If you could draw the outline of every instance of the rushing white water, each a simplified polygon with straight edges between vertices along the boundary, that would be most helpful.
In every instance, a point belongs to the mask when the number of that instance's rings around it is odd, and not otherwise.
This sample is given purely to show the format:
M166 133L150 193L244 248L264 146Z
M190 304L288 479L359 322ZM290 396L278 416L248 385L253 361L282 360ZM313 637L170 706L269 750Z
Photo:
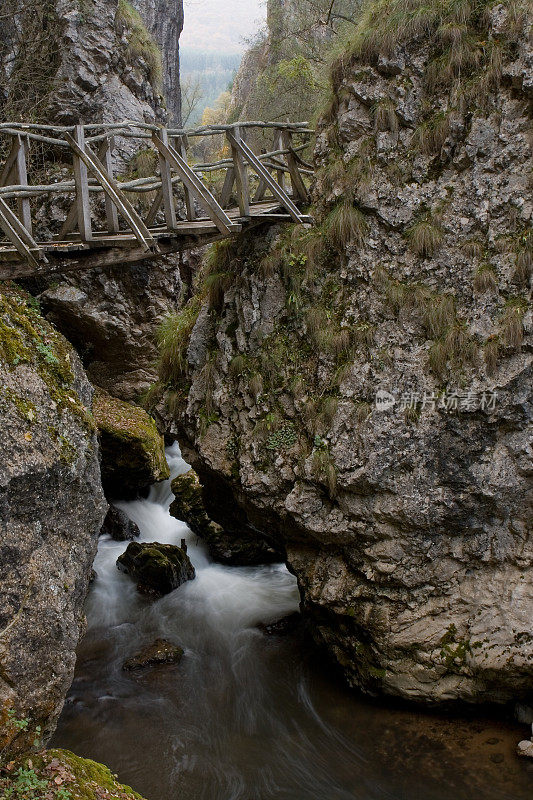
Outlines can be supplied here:
M212 563L202 545L185 524L170 517L171 481L153 487L147 499L119 505L140 528L142 541L178 544L185 538L197 576L157 602L139 595L133 582L116 568L116 560L128 545L102 536L95 565L97 576L87 604L88 632L79 649L76 677L53 743L104 762L150 800L420 800L462 800L478 794L488 800L521 800L529 795L519 776L513 774L511 794L499 785L500 767L492 775L485 765L481 784L476 761L466 768L462 761L464 745L442 762L444 770L457 769L460 779L447 787L433 759L432 741L442 748L440 731L431 729L420 746L418 739L424 719L377 708L350 695L307 663L300 640L264 637L256 623L273 621L298 609L297 582L284 566L228 567ZM161 636L186 650L182 663L133 674L121 670L125 660ZM173 478L188 469L176 444L166 453ZM406 754L410 745L417 759L410 766Z

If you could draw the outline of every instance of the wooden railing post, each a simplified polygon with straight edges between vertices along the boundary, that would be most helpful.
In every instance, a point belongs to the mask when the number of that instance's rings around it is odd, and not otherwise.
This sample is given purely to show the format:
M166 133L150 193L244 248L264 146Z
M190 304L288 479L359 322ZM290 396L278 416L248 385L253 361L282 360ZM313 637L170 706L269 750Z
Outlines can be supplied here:
M162 190L163 204L167 228L170 230L176 230L177 221L174 201L173 190L171 167L162 151L158 151L162 185ZM155 136L168 148L169 140L167 130L163 127Z
M188 187L183 183L183 188L185 199L187 218L190 222L196 220L196 214L193 196ZM180 153L184 161L187 161L187 146L188 144L186 135L178 137L179 141L176 142L177 146L175 149Z
M301 174L298 167L298 163L293 152L292 141L292 133L288 130L285 130L281 132L282 147L289 151L287 155L287 163L292 185L293 193L293 198L305 203L309 202L309 195Z
M238 126L232 130L233 139L228 136L232 151L235 178L236 182L239 206L241 217L250 217L250 197L247 168L245 164L242 151L238 146L244 139Z
M274 137L274 150L279 150L283 149L283 129L276 129ZM287 188L284 170L277 170L276 172L278 185L286 192Z
M19 135L17 138L17 152L16 169L19 186L28 186L27 167L28 141L27 137L23 137ZM29 198L18 198L17 205L19 217L22 223L30 235L32 234L32 226L30 202Z
M113 177L113 163L112 152L114 145L114 138L112 136L103 140L102 145L98 152L98 157L103 163L110 177ZM107 226L108 232L114 234L119 233L120 228L117 209L115 205L107 194L105 194L105 206Z
M88 171L86 165L74 151L73 155L74 173L76 192L76 199L78 226L80 236L82 241L89 241L93 240L89 194ZM74 139L79 148L85 152L85 137L83 125L76 125L74 132Z
M221 194L221 198L220 203L222 208L226 208L230 205L233 188L235 181L235 170L233 166L229 166L226 172L225 178Z

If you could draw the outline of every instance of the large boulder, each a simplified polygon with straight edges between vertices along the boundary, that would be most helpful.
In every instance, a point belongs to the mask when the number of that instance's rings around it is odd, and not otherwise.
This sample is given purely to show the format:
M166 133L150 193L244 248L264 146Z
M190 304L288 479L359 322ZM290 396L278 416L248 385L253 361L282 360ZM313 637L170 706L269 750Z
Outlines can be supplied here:
M174 479L172 489L175 499L170 507L170 514L180 521L185 521L192 531L206 542L210 554L214 560L224 564L244 566L271 563L283 560L283 556L278 549L259 532L249 529L244 525L235 531L231 525L227 528L210 519L205 508L203 488L196 472L192 469Z
M227 271L215 315L208 310L216 301L206 293L187 350L187 398L175 414L186 458L206 484L210 517L222 524L216 504L227 493L246 516L248 526L281 538L302 596L302 609L315 640L326 648L352 686L418 701L530 702L533 677L533 520L531 510L533 387L531 280L533 253L531 186L531 4L498 3L482 15L454 4L425 6L415 38L409 17L402 18L397 0L385 0L361 17L352 48L334 64L332 101L318 131L313 214L321 225L309 230L291 228L246 236L211 253L211 271ZM468 76L461 71L462 93L459 103L456 65L441 37L460 30L461 46L470 43ZM391 14L398 14L398 29L392 42L387 25ZM491 42L487 51L473 43Z
M41 317L32 299L13 286L4 284L0 290L0 416L2 431L0 439L0 752L8 752L32 745L38 725L46 737L53 731L73 676L76 646L85 626L84 605L101 525L107 509L101 486L96 428L91 415L92 391L77 356L66 340Z
M117 567L137 582L138 591L144 594L156 596L162 596L171 592L187 581L195 578L195 571L185 549L169 544L131 542L126 551L117 560Z
M99 389L95 396L93 412L98 429L102 458L102 482L107 496L113 498L125 498L134 496L154 483L168 479L170 475L164 452L164 441L153 420L143 409L113 397Z

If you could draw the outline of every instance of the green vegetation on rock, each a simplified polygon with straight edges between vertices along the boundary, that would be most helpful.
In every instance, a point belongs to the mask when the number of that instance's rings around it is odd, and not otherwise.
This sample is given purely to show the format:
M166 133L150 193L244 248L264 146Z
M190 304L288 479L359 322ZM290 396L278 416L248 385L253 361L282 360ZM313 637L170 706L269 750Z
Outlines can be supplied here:
M127 55L130 60L141 59L146 63L149 79L155 91L161 91L163 74L163 70L161 53L156 42L147 29L141 16L131 3L126 0L119 0L116 18L116 24L125 28L127 41Z
M153 483L167 479L170 475L164 452L164 441L157 429L155 422L143 409L113 397L99 389L95 396L93 408L94 416L98 429L102 453L102 480L105 490L112 496L117 497L133 495Z
M105 797L114 800L144 800L141 796L128 786L121 784L107 767L91 760L82 758L66 750L53 749L21 758L7 765L0 773L0 795L3 800L100 800Z

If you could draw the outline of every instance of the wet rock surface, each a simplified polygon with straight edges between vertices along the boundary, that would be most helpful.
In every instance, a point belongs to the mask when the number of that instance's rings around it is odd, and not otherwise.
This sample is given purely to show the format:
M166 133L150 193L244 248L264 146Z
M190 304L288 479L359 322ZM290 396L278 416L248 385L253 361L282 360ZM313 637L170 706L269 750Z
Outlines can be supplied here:
M173 591L187 581L195 579L195 571L185 549L173 545L156 543L143 543L131 542L126 551L117 560L117 565L120 570L130 576L137 584L137 588L140 593L156 597L160 597Z
M165 480L169 477L169 471L165 456L163 437L158 433L154 420L142 409L120 400L100 390L95 394L94 409L94 416L98 429L102 461L102 482L106 495L110 498L121 499L134 497L154 483Z
M84 606L100 528L107 509L101 486L96 430L90 415L92 391L74 349L42 318L28 296L5 282L0 288L0 408L2 431L0 439L0 751L5 753L30 747L36 736L37 725L45 738L53 731L74 673L75 651L85 623ZM23 729L16 722L26 720Z
M184 653L182 648L164 639L158 639L153 643L145 647L138 653L125 661L123 665L123 670L128 672L137 671L160 665L179 663L183 657Z
M100 535L108 535L116 541L130 541L140 536L140 531L137 525L129 518L125 512L113 505L111 505L106 516L101 530Z
M303 619L301 613L295 613L269 623L260 623L256 626L261 632L267 636L286 636L291 635L303 628Z
M172 488L175 498L170 508L171 515L178 519L186 522L193 532L205 541L214 560L224 564L246 566L281 561L284 557L277 548L258 530L254 531L245 523L241 525L237 522L237 531L235 527L235 519L231 520L226 517L227 528L211 520L207 514L204 500L205 494L197 474L193 469L186 473L177 477L172 483ZM221 509L220 496L211 496L210 503ZM231 494L228 499L231 505Z

